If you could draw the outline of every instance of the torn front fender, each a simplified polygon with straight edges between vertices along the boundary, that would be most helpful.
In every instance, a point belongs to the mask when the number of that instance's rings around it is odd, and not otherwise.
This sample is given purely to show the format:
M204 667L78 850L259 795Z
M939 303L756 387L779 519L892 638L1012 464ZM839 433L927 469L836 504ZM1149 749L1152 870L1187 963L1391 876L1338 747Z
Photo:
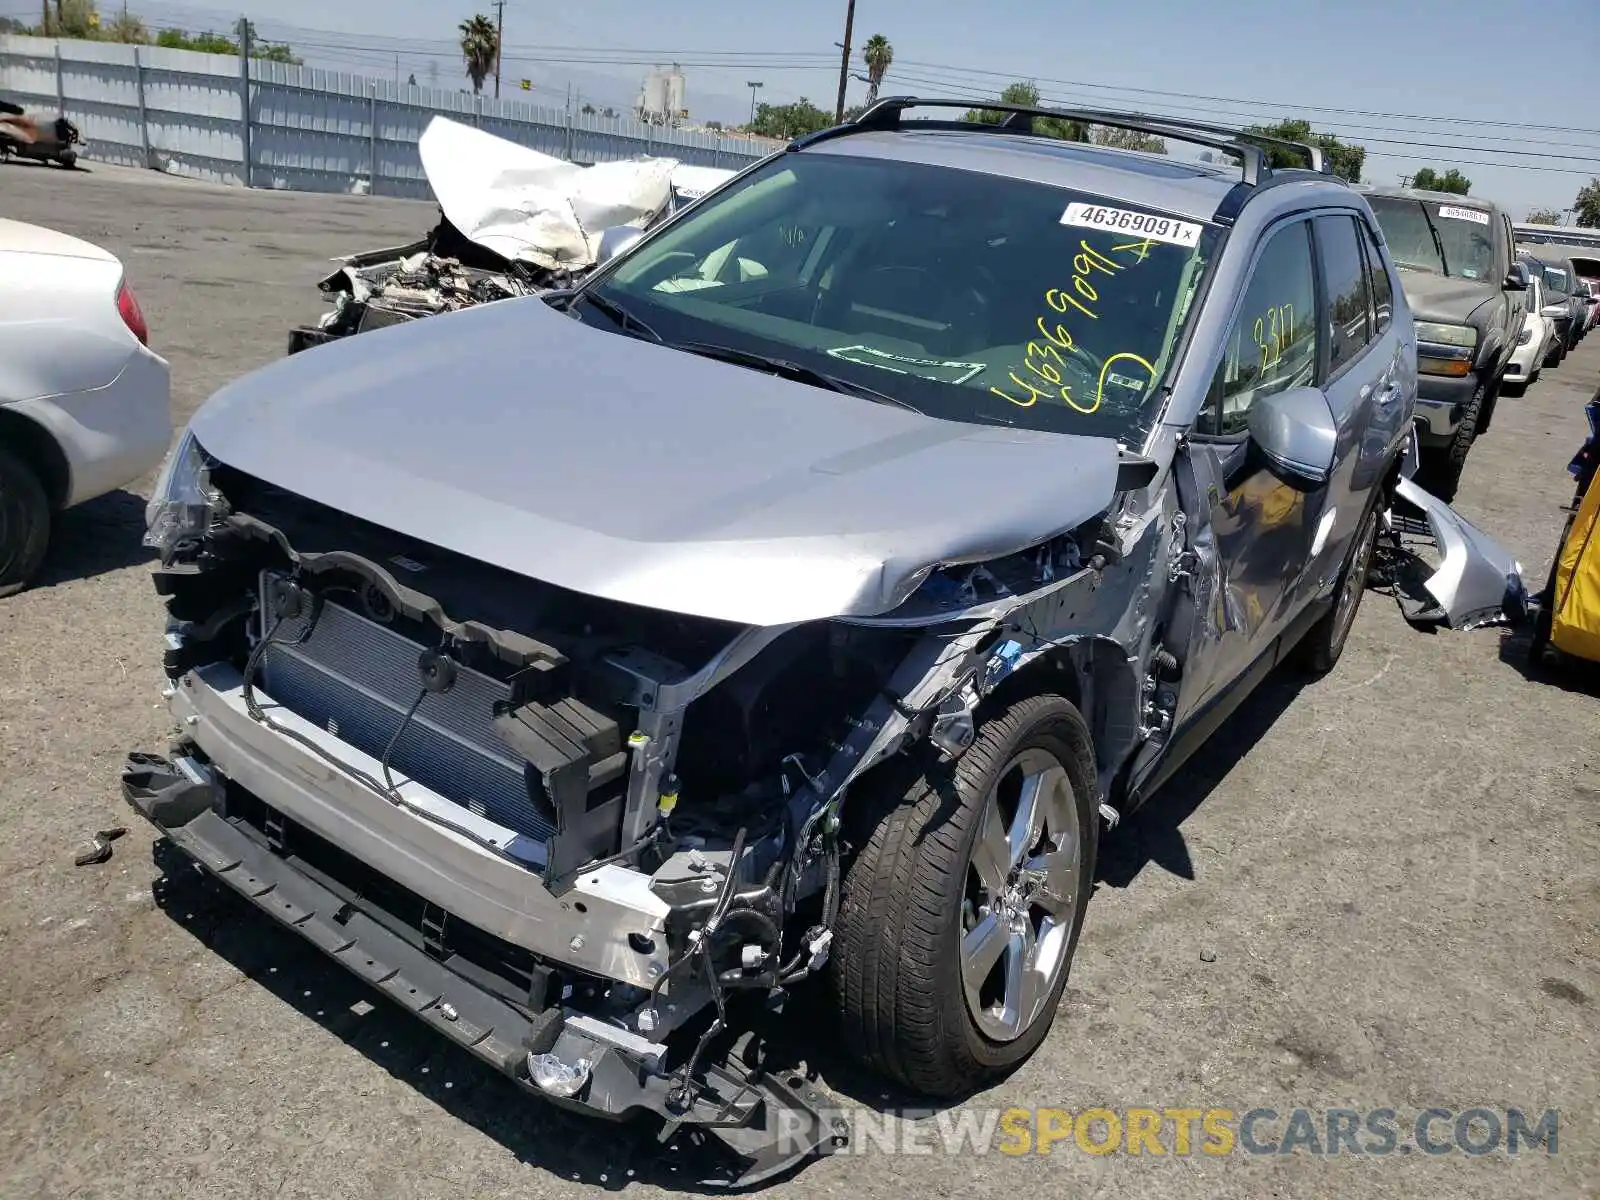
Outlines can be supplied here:
M1437 603L1446 622L1452 629L1466 630L1501 621L1519 622L1527 611L1527 594L1522 578L1522 566L1505 549L1443 502L1407 478L1401 478L1394 487L1397 496L1421 511L1437 543L1441 559L1438 569L1423 584L1429 594Z

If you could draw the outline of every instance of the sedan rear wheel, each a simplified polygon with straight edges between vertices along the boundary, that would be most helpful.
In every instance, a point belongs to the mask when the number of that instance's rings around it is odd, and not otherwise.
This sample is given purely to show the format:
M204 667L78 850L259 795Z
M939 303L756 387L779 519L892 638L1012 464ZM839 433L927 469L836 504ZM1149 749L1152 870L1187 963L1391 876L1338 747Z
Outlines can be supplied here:
M43 561L48 544L51 516L48 498L36 474L9 450L0 445L0 597L6 597L21 591L32 579Z

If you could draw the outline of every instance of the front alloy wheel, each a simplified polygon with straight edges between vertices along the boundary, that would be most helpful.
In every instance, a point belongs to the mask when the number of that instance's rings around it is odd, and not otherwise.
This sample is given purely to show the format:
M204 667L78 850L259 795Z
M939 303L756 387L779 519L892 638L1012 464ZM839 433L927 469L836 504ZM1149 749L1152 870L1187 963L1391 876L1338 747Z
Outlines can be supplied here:
M846 1045L881 1074L923 1094L948 1098L969 1093L1015 1068L1030 1056L1047 1034L1062 995L1090 893L1094 871L1096 764L1090 733L1077 709L1063 696L1039 695L1021 699L983 719L972 746L953 764L927 757L902 760L899 775L870 776L845 805L846 843L856 851L843 880L830 973Z
M971 1015L984 1035L998 1042L1013 1041L1033 1025L1067 962L1067 947L1074 928L1082 845L1077 809L1065 768L1048 752L1034 747L1015 757L987 796L968 866L967 892L963 902L961 954L963 986Z

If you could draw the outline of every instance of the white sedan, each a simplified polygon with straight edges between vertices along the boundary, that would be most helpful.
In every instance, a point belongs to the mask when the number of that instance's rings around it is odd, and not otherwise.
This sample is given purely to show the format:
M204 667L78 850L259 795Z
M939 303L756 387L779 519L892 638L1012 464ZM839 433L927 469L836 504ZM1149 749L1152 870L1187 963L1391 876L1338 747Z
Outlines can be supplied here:
M135 481L161 463L172 435L168 363L149 349L147 324L117 258L99 246L44 228L0 217L0 598L21 590L42 565L53 514Z
M1555 323L1543 314L1546 299L1543 281L1538 273L1533 273L1527 295L1528 307L1517 345L1503 374L1504 384L1515 391L1524 389L1538 377L1547 360L1554 352L1560 339Z

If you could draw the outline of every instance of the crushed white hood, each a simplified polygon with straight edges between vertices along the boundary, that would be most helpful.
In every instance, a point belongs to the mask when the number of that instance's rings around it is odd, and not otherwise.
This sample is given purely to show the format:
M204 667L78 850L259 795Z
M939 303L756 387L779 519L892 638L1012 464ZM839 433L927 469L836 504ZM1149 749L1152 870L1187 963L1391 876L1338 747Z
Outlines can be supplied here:
M697 200L732 178L737 172L731 169L707 167L678 163L671 174L671 186L679 200L686 203Z
M418 142L424 172L446 217L464 236L508 259L526 261L548 269L583 270L595 264L601 234L608 228L637 222L661 211L670 199L673 173L682 166L671 158L650 158L583 167L516 144L473 127L435 115Z

